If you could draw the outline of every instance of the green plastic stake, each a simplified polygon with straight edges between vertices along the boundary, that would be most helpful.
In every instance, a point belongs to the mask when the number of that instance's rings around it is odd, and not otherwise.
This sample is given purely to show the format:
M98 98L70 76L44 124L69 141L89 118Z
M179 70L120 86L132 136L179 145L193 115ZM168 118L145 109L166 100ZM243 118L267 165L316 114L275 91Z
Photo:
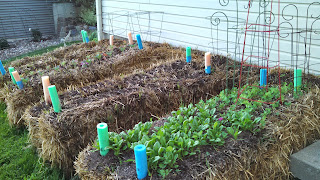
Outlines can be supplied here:
M9 72L12 80L14 84L17 84L14 77L13 78L12 72L16 71L15 70L14 67L9 67L8 70L9 68Z
M53 107L55 112L59 113L60 111L61 113L61 106L57 91L56 86L54 85L52 85L48 87L49 92Z
M295 69L294 72L294 88L295 92L298 88L300 88L302 84L302 70L300 69Z
M83 42L85 42L84 31L85 30L81 30L81 34L82 36Z
M191 56L191 47L187 47L186 50L186 56Z
M109 146L109 142L108 127L107 123L99 123L97 126L98 137L100 149L100 154L101 156L105 156L109 151L109 149L107 147Z

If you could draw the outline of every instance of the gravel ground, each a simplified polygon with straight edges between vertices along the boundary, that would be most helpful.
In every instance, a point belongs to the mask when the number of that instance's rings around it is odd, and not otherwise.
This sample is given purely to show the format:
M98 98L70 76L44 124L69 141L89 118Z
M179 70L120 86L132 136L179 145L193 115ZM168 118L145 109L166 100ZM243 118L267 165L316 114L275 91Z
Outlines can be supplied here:
M9 58L17 56L30 52L43 48L60 44L60 38L54 38L56 39L47 40L40 42L34 42L30 40L20 40L12 42L9 42L10 46L10 48L8 49L0 50L0 60L5 60Z

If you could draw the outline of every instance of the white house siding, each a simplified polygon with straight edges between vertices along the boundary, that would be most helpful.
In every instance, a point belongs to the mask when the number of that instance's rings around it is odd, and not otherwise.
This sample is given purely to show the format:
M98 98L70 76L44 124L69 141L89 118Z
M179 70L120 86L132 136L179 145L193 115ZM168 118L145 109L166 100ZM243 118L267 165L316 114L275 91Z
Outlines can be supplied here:
M197 49L225 55L229 54L233 58L241 60L245 35L244 32L248 10L248 1L242 0L200 0L196 1L184 0L164 0L160 1L152 0L102 0L102 24L104 33L112 34L124 37L130 30L134 34L141 34L143 40L159 42L167 42L173 45L185 47L188 46ZM280 15L278 12L278 1L273 1L272 6L273 17L271 27L274 31L270 33L270 38L268 33L261 33L247 32L245 52L244 58L250 55L257 56L267 56L267 45L270 39L270 66L274 65L278 60L278 49L280 56L281 66L291 67L293 65L302 68L309 66L309 71L320 75L320 21L316 20L320 13L320 1L310 5L314 1L287 0L280 2ZM255 0L250 9L249 24L264 24L264 20L267 20L270 15L271 1L267 5ZM262 60L255 58L249 58L247 62L261 64ZM277 32L278 22L280 22L280 33L281 35L278 48L278 36ZM256 26L259 31L263 30L263 26ZM214 26L218 21L220 20L219 26ZM263 18L257 19L260 13Z

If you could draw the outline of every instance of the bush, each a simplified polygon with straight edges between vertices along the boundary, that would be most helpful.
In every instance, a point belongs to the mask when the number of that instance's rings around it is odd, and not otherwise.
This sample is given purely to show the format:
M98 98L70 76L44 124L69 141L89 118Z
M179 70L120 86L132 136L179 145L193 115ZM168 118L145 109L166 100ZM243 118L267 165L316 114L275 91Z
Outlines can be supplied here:
M40 41L42 37L42 33L37 29L32 29L31 31L32 33L33 41L38 42Z
M96 26L96 9L95 0L57 0L60 2L70 2L74 3L76 7L81 7L79 15L82 21L88 25L92 26Z
M6 49L10 47L7 40L3 38L0 38L0 50Z
M87 25L96 26L97 21L96 16L95 10L95 6L90 8L85 7L81 7L80 13L79 15L83 22L87 24Z

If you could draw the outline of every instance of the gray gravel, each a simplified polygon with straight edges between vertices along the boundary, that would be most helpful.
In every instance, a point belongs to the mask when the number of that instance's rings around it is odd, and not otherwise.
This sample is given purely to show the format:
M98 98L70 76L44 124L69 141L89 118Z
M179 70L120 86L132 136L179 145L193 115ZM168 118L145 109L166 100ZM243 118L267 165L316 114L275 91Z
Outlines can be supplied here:
M10 46L10 48L8 49L0 50L0 60L5 60L9 58L17 56L30 52L43 48L60 44L60 37L59 39L45 40L47 41L38 42L34 42L30 40L20 40L12 42L9 42Z

